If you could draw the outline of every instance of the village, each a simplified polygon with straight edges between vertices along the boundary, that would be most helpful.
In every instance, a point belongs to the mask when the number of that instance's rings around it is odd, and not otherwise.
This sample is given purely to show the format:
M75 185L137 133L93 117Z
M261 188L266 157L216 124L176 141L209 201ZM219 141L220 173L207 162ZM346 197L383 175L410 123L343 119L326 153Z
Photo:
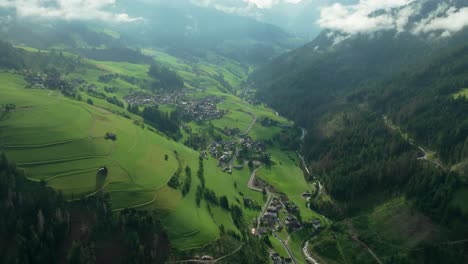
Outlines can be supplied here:
M250 137L246 136L235 140L222 142L212 142L208 147L208 151L210 155L218 160L217 165L225 172L232 173L232 169L242 169L247 164L252 167L261 165L261 161L264 161L265 157L269 157L269 153L266 152L266 146L264 143L252 140Z
M259 236L267 235L271 234L283 244L287 244L287 240L283 237L287 235L290 236L295 232L302 230L304 228L311 228L315 233L320 232L323 228L320 219L316 218L306 222L302 221L300 216L299 209L293 202L289 200L287 196L273 196L266 205L266 209L262 213L257 223L257 228L252 228L252 234ZM295 261L289 257L282 257L277 252L271 251L270 256L271 261L276 264L295 263ZM302 194L302 197L307 200L311 198L311 194L307 191Z
M25 79L28 83L28 88L45 89L56 89L61 91L64 95L69 96L74 96L77 89L86 85L86 81L81 78L76 78L69 80L65 80L61 78L60 74L56 73L47 74L33 73L24 73Z
M202 98L198 98L187 96L187 91L173 91L169 92L163 92L156 95L152 95L145 93L137 93L124 97L127 103L141 106L148 105L162 105L175 106L180 117L185 121L191 121L202 122L222 118L227 112L227 110L222 110L217 108L217 104L223 101L223 97L213 96L209 96Z

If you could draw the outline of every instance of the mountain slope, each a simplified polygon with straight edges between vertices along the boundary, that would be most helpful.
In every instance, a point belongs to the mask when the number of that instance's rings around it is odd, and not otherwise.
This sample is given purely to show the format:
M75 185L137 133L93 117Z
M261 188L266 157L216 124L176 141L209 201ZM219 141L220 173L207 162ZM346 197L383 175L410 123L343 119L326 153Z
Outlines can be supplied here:
M221 55L247 63L261 63L279 54L296 46L297 40L278 27L249 18L225 13L214 9L198 7L189 3L172 4L168 3L128 2L120 1L114 9L124 10L134 17L139 17L143 19L130 23L107 23L95 21L59 21L36 18L26 18L18 16L13 10L5 9L0 9L2 16L0 23L3 29L0 35L2 39L12 41L16 44L22 44L42 49L53 48L64 49L102 48L153 47L166 48L171 54L181 57L195 57L204 56L207 51L216 52ZM221 23L212 23L217 20Z
M313 174L310 179L319 178L327 190L311 203L311 207L338 221L336 225L316 239L311 249L332 262L371 263L369 256L352 247L355 241L373 249L378 256L386 256L390 263L438 263L443 259L448 263L463 263L468 253L464 245L446 244L442 242L464 240L468 235L467 227L459 224L468 220L466 208L460 203L468 189L466 184L468 152L468 99L462 95L468 83L468 30L464 29L444 38L385 30L369 34L351 35L335 43L336 36L343 36L343 32L324 31L317 39L303 47L282 56L253 74L250 81L257 90L257 97L309 130L302 148ZM390 214L390 209L397 211L415 210L416 214L402 213L388 221L403 221L396 226L386 225L379 219L379 214ZM425 4L427 14L438 6L434 1L419 1ZM404 201L396 209L386 208L396 200ZM406 232L414 232L416 237L406 234L394 235L403 232L400 225L405 225ZM418 223L426 227L428 234L417 230ZM407 248L394 247L399 244L412 245ZM460 1L446 1L453 3L464 4ZM331 250L336 247L336 255Z

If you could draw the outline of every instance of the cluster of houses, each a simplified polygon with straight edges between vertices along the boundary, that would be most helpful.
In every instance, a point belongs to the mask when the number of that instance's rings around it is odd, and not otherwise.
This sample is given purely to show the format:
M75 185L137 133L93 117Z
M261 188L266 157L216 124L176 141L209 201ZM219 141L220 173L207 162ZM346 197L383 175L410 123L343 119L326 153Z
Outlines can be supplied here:
M218 167L223 167L224 171L231 172L233 167L238 169L242 169L248 157L252 157L259 156L266 153L266 147L264 143L255 141L249 137L245 137L235 140L231 141L219 142L212 142L208 147L208 153L214 158L218 159ZM233 165L238 157L241 160L243 160L240 165L236 166Z
M25 76L25 80L29 83L29 87L33 88L46 89L54 89L59 90L65 93L69 93L75 90L82 85L86 84L85 80L81 78L76 78L69 80L62 79L59 74L52 74L30 73L26 73Z
M262 126L267 127L274 127L274 126L283 128L287 128L290 126L281 123L275 120L268 118L264 117L259 120Z
M188 121L207 121L222 118L227 112L227 110L222 110L217 108L217 104L223 101L223 97L214 96L210 96L202 98L196 98L187 96L187 91L172 91L170 92L163 92L156 95L152 95L145 93L136 93L126 96L125 99L129 104L142 105L165 105L176 106L179 112L179 115L184 119Z
M287 198L286 196L281 196L281 203L285 206L286 210L290 213L297 213L299 210L298 206Z
M293 263L292 259L290 258L284 258L279 255L279 253L273 252L271 253L270 254L270 258L272 263L275 264L284 264Z
M280 213L284 208L280 201L276 197L272 199L272 200L268 206L265 213L264 213L260 222L263 227L275 230L279 230L282 229L283 225L280 219L279 215ZM267 231L264 229L262 229L258 231Z
M227 110L218 109L216 105L223 101L223 97L213 96L209 96L202 98L187 98L178 101L176 105L182 117L187 120L194 121L206 121L218 119L222 118L227 112Z
M285 205L286 198L278 198L274 197L268 206L260 221L261 228L259 228L258 233L260 235L267 232L269 230L280 230L285 226L289 232L291 232L302 227L301 222L292 214L298 211L297 206L295 207L292 206L293 203L288 201ZM282 222L280 215L281 212L288 213ZM290 211L292 207L293 211Z
M239 142L242 148L243 147L244 147L251 151L255 154L260 154L265 152L266 150L266 146L263 142L257 141L252 140L252 138L248 136L240 139L239 138Z
M176 106L186 101L188 97L186 96L187 92L185 91L181 91L177 90L177 91L162 92L156 95L151 94L142 92L137 92L127 96L124 98L129 104L144 105L172 105Z
M234 136L239 135L241 131L240 130L239 128L226 128L223 130L223 134L225 134L227 136Z
M274 197L271 201L263 215L260 221L260 228L256 232L260 235L265 233L269 230L280 230L284 227L290 232L302 228L303 224L295 215L299 210L297 206L285 196L281 196L280 198ZM312 227L316 230L320 230L322 226L320 219L316 218L310 221L310 223L305 224ZM282 221L280 217L280 212L287 213L286 217Z
M197 255L194 258L194 259L204 261L210 261L214 260L214 257L213 257L209 255L205 255L201 256Z
M154 105L156 104L156 100L154 96L144 93L138 92L140 93L134 93L130 95L125 96L124 98L127 103L133 105L140 105L138 106L147 105Z
M208 146L208 150L211 156L218 159L217 167L224 167L223 171L230 173L232 173L232 164L234 163L238 153L236 141L229 141L225 142L217 143L219 142L213 142Z

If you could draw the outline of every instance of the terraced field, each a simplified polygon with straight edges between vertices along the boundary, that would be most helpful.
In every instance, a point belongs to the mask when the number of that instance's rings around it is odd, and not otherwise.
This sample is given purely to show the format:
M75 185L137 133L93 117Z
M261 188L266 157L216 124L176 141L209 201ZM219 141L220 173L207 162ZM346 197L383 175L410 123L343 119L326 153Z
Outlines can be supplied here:
M219 238L219 226L223 225L225 229L239 232L234 225L229 211L207 204L203 199L199 207L195 203L196 189L201 183L196 175L199 153L167 138L166 136L148 128L135 125L134 121L141 121L141 117L131 114L127 119L118 114L126 111L97 97L80 92L83 102L67 98L58 91L23 88L27 85L22 76L5 73L0 73L0 79L4 80L0 85L2 91L1 104L17 104L17 111L1 113L0 147L25 173L28 178L35 181L43 180L51 187L61 191L68 200L96 194L102 189L109 193L114 211L129 208L155 209L161 212L173 246L180 249L198 248ZM259 122L253 123L254 115L259 119L267 117L285 124L292 124L287 120L277 115L270 109L261 105L251 105L231 94L225 92L223 86L217 79L220 74L224 76L226 83L238 87L247 74L242 67L227 61L217 61L223 66L219 67L209 61L190 66L186 62L159 51L153 51L156 60L177 71L184 78L188 89L203 89L190 95L195 97L213 95L226 98L218 107L229 111L225 118L211 122L217 129L238 128L244 132L253 122L249 135L256 140L270 139L282 129L275 127L263 127ZM118 78L106 83L99 82L99 75L116 74L146 79L149 65L83 60L86 66L68 74L65 78L81 78L96 86L96 90L123 101L123 97L141 88ZM204 159L204 173L207 188L215 191L217 197L226 196L231 204L236 204L243 207L243 198L253 199L260 205L264 203L262 194L250 190L246 187L251 173L248 168L233 171L232 175L224 173L216 166L217 161L213 158ZM297 160L273 148L273 158L276 164L258 175L289 196L305 211L304 215L306 219L316 216L305 207L305 201L300 198L305 183ZM192 170L192 182L190 190L184 197L180 191L168 187L167 183L174 173L188 166ZM247 223L258 215L258 211L244 208L244 218ZM98 169L105 166L110 170L107 177L96 176ZM117 135L117 141L104 139L107 132ZM104 90L105 86L118 87L115 92L109 93ZM93 99L94 105L85 104L86 99ZM208 124L189 124L194 127L203 127ZM170 111L171 107L162 105Z
M219 236L218 224L222 224L229 230L237 231L232 223L229 212L216 208L211 214L203 202L199 208L195 203L195 191L199 181L195 174L198 167L198 153L147 129L134 125L132 120L113 114L107 110L63 97L57 91L24 89L26 84L20 75L1 73L0 78L5 81L0 84L3 95L0 99L1 104L14 103L18 106L15 112L2 112L1 119L2 128L0 132L1 147L17 164L31 180L44 180L50 186L61 191L69 199L93 194L102 189L110 193L114 209L119 210L126 207L142 207L158 209L164 212L171 239L176 247L185 248L197 247L212 241ZM261 203L262 198L260 194L250 192L245 186L250 174L248 170L236 171L232 175L224 174L217 168L215 159L205 160L205 174L208 188L215 190L218 196L226 195L231 203L243 204L239 192ZM191 190L184 198L180 192L167 187L167 182L180 165L191 167L194 175ZM106 165L110 173L103 179L97 176L97 169ZM107 140L103 137L107 132L117 134L117 141ZM165 155L169 157L166 162Z

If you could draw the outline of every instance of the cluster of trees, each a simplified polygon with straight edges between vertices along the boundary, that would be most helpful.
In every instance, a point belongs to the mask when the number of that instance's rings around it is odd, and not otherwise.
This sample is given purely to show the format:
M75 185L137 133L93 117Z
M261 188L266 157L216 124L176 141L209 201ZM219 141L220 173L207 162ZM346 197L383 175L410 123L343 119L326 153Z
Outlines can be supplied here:
M129 62L127 63L142 64L148 64L152 63L153 59L151 57L144 55L139 51L124 47L109 47L111 48L101 49L94 48L88 49L77 49L77 53L88 58L100 61Z
M114 96L112 97L107 97L106 100L107 102L117 106L121 108L125 108L125 104L116 97Z
M0 236L1 240L0 247L0 262L5 263L53 263L59 258L59 251L56 250L66 237L69 231L70 223L70 214L69 209L62 195L53 191L46 187L44 183L35 183L27 181L20 171L16 169L15 165L9 161L4 154L0 154Z
M106 100L109 103L117 106L121 108L125 108L125 106L124 102L120 101L116 96L109 97L104 93L91 88L88 88L87 91L88 94L95 97ZM108 87L107 89L109 89Z
M220 83L223 88L224 88L226 92L233 92L234 90L234 89L230 84L230 83L226 81L223 74L222 73L218 73L218 74L214 76L214 79Z
M23 68L25 63L24 64L24 59L22 58L21 53L10 44L6 42L2 41L0 41L0 68L7 69L13 69L18 70Z
M197 177L199 178L201 185L202 188L206 187L205 186L205 182L204 171L204 167L203 158L201 157L199 157L199 167L197 171Z
M416 160L416 154L411 145L404 140L397 132L393 132L386 128L381 118L375 114L363 112L358 115L351 116L346 114L343 118L344 127L341 131L326 139L315 140L315 144L308 142L314 146L307 149L309 157L316 157L311 166L312 171L321 176L323 182L334 198L344 201L358 198L362 195L368 195L375 191L392 190L406 183L414 171L411 159Z
M118 89L117 87L106 87L108 86L104 87L104 91L108 93L114 93L119 90Z
M161 112L157 106L148 106L150 107L145 107L141 114L145 121L147 123L154 127L160 131L175 139L179 139L182 136L180 130L180 122L176 115L172 115L166 112L162 111Z
M184 196L189 193L191 187L192 179L191 171L190 167L186 166L185 171L185 177L182 188L182 195Z
M117 78L118 78L119 75L117 74L104 74L106 75L102 75L98 77L98 81L103 83L107 83Z
M9 43L4 41L0 41L0 69L19 70L29 70L35 72L42 72L52 65L57 68L61 69L62 73L68 73L72 72L82 65L80 57L64 56L64 54L53 49L48 52L43 52L40 50L33 52L15 48Z
M134 76L131 76L119 74L106 74L98 77L98 81L104 83L108 83L118 78L125 81L130 84L137 85L143 87L149 87L149 83L148 81L144 79L140 79ZM113 88L108 88L107 90L105 86L106 93L107 92L113 92L117 89Z
M299 128L295 127L292 128L284 129L279 133L274 136L274 140L278 142L282 150L298 150L300 146L300 142L301 132Z
M178 167L171 178L168 183L168 186L174 189L177 189L181 187L182 183L181 179L182 169L182 164L180 159L179 158L177 151L174 151L174 153L176 157L178 163Z
M174 189L181 189L182 196L186 196L189 192L191 188L192 181L192 177L191 168L187 165L184 170L185 174L185 176L182 180L182 171L180 167L178 168L171 178L168 183L168 186Z
M180 89L184 88L184 81L182 77L177 74L177 72L166 67L158 64L152 64L148 72L149 76L157 80L154 81L152 87L154 89L160 89L169 90Z
M132 113L139 115L141 114L139 107L137 104L130 104L130 102L127 106L127 110Z
M16 108L16 104L10 103L12 104L2 104L0 108L1 109L4 111L10 112L8 111L14 111Z

